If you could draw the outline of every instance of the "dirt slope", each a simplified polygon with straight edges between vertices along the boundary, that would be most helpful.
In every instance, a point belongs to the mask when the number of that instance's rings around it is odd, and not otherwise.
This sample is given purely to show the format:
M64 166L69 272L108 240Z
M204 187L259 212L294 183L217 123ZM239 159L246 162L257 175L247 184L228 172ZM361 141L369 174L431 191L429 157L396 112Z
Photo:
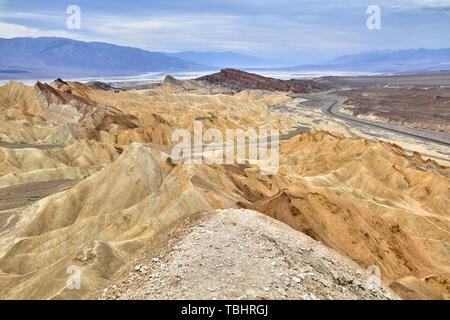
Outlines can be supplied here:
M255 211L247 210L228 209L200 215L194 222L184 224L176 235L173 231L168 244L162 241L158 246L152 245L140 251L138 258L124 266L107 288L100 290L91 298L114 299L300 299L304 300L325 299L395 299L399 297L367 271L362 269L350 260L284 224Z

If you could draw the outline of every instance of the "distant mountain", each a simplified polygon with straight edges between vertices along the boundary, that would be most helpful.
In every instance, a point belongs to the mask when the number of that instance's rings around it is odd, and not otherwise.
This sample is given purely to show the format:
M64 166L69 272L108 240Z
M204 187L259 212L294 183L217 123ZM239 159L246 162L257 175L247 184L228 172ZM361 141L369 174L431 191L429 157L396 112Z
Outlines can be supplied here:
M213 66L221 68L234 68L257 67L265 67L273 65L271 61L245 54L228 51L229 52L205 52L187 51L185 52L167 54L168 56L179 58L183 60L198 64Z
M351 55L340 56L326 63L313 65L299 65L287 68L273 67L277 63L249 55L230 51L224 52L200 52L190 51L175 53L152 52L136 48L120 46L101 42L84 42L65 38L47 37L34 38L24 37L24 38L0 39L0 79L38 79L113 76L131 76L149 72L204 71L219 68L236 68L248 70L257 69L296 71L338 71L391 73L450 70L450 49L424 49L372 51Z
M54 77L120 75L131 75L148 72L161 71L173 71L206 70L208 67L163 54L139 49L98 42L86 42L63 38L46 37L34 38L23 37L25 38L0 39L0 78L24 77L43 76Z
M300 65L287 69L291 70L346 71L376 72L385 73L414 72L444 70L450 70L450 49L423 49L395 50L372 51L351 55L345 55L336 58L327 63L316 65Z
M428 63L438 63L445 62L450 63L450 49L410 49L408 50L401 50L393 51L395 50L372 51L351 55L346 55L335 58L331 62L332 64L353 63L361 63L365 64L374 63L389 63L402 64L421 63L419 64Z

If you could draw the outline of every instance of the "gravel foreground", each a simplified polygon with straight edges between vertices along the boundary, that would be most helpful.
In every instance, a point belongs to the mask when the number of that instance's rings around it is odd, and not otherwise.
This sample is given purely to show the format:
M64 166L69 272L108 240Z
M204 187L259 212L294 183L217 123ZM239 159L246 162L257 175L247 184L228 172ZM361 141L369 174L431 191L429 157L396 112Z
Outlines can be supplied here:
M278 221L256 211L240 209L226 209L203 214L194 222L186 224L178 235L172 235L168 245L160 245L160 248L141 251L140 258L125 265L108 287L98 291L92 299L272 299L299 299L304 300L327 299L399 299L397 295L381 282L370 272L362 269L354 262L322 244Z

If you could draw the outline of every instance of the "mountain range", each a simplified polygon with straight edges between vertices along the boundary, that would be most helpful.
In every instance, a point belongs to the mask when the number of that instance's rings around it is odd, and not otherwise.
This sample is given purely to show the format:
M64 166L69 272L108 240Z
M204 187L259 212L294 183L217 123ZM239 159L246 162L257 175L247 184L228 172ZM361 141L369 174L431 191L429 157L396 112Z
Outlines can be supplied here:
M340 56L326 63L315 65L298 65L287 69L291 70L340 71L356 71L365 72L388 73L419 72L443 70L450 70L450 49L422 49L394 50L381 50L364 52L356 54Z
M340 56L330 61L314 65L304 64L291 67L273 67L273 61L235 52L202 52L188 51L176 53L153 52L136 48L120 46L101 42L87 42L55 37L41 37L37 38L23 37L22 38L0 39L0 79L36 79L66 77L130 76L153 72L202 71L229 68L295 71L338 71L390 73L448 70L450 66L450 49L424 49L372 51L351 55Z
M5 74L8 79L13 75L21 77L33 76L40 77L64 77L87 76L122 75L131 75L157 71L200 70L208 69L208 67L186 61L157 52L152 52L140 49L99 42L86 42L63 38L46 37L34 38L25 38L0 39L0 65L1 73Z

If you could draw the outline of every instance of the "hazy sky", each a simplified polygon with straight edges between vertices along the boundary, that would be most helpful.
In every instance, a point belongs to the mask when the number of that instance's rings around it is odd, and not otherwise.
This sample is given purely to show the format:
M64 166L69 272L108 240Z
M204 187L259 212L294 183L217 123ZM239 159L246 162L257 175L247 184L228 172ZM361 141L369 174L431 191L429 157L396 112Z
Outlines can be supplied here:
M156 1L148 0L96 1L92 0L24 1L0 0L0 37L6 38L22 36L60 36L89 41L101 41L137 47L154 51L222 51L229 50L247 53L262 57L283 57L307 63L339 55L377 49L430 48L450 47L450 0L401 0L397 1L359 0L296 0L228 0L224 1L212 0L189 1L173 0ZM66 12L67 7L74 4L81 8L81 30L68 30L65 22L69 16ZM381 30L368 30L366 23L368 16L366 10L369 5L378 5L381 10Z

